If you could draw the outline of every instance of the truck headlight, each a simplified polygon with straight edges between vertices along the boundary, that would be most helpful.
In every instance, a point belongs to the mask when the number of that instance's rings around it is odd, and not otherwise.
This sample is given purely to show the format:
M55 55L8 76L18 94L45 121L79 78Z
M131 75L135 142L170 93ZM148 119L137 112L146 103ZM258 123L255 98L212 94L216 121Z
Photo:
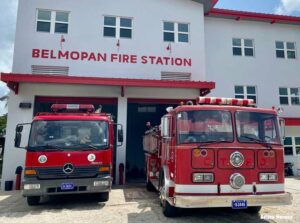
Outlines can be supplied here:
M105 186L109 186L109 181L94 181L94 187Z
M278 174L276 173L260 173L259 178L260 181L263 182L274 182L278 180Z
M24 184L24 190L29 190L40 189L40 184Z
M214 181L214 177L213 173L194 173L193 176L193 182L198 183L204 182L202 183L208 182L212 182Z

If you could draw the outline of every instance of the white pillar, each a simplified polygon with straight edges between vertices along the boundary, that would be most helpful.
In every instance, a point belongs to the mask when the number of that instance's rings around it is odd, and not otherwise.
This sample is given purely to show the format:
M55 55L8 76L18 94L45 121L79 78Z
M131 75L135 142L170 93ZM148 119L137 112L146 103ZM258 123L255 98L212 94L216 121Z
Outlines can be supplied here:
M125 97L119 97L118 100L118 116L117 118L118 124L122 124L123 125L124 137L123 135L124 140L123 141L123 145L119 147L117 147L116 156L116 184L119 184L119 167L120 163L123 163L125 168L124 171L124 181L125 179L126 159L126 140L127 120L127 98Z

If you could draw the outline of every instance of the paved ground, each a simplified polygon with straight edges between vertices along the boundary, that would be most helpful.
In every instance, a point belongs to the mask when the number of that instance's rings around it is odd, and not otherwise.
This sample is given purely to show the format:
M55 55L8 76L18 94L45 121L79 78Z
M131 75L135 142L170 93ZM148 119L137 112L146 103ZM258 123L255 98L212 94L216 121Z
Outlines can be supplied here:
M113 189L109 202L105 203L100 203L92 197L86 196L80 196L58 197L43 200L41 205L34 207L28 207L25 199L20 196L19 192L0 192L0 222L7 223L15 222L30 223L38 223L49 222L53 223L60 222L64 223L79 222L116 223L120 222L131 223L139 223L163 222L178 223L182 222L213 223L223 222L221 223L241 222L245 223L250 222L260 223L273 222L300 222L300 178L288 178L286 181L286 189L294 195L293 203L291 206L273 207L264 207L259 215L253 215L240 211L232 211L229 209L198 209L183 211L180 217L173 219L168 219L163 216L156 193L147 192L144 187L140 186Z

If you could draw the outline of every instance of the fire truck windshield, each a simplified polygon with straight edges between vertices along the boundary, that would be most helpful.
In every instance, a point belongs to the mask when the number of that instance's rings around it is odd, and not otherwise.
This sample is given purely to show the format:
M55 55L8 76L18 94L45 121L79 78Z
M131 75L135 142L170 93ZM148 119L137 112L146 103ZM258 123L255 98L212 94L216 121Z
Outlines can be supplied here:
M41 151L46 150L86 150L87 148L94 149L104 149L108 148L109 143L108 124L106 121L81 121L74 120L70 121L34 121L32 125L30 136L28 149Z
M211 110L198 110L194 111L187 111L181 112L177 114L177 126L178 144L191 143L214 142L218 141L227 142L233 142L234 137L233 132L233 128L231 114L229 111Z
M240 111L235 113L237 136L239 142L243 142L252 143L262 142L272 144L281 144L280 136L279 136L277 116L270 114L254 112Z

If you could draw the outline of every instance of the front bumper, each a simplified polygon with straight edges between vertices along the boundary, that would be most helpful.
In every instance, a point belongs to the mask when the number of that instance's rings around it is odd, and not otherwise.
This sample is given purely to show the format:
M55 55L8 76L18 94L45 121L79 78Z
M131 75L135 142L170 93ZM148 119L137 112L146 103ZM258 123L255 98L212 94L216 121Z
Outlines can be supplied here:
M271 206L284 205L288 205L292 203L292 197L290 193L283 193L281 194L254 195L224 196L175 196L171 201L176 207L185 208L204 208L231 207L233 200L247 200L248 207L255 206Z
M109 176L105 176L103 177L92 178L72 179L67 179L45 180L39 180L35 178L25 178L22 185L22 195L26 197L29 196L41 196L50 195L77 194L90 193L109 192L111 189L112 182L112 178ZM62 183L70 183L74 184L74 190L69 190L71 191L66 190L64 191L60 189ZM25 184L40 184L40 188L38 189L29 189L25 190L24 187ZM95 186L94 185L95 180L96 181L107 181L108 183L107 185Z

